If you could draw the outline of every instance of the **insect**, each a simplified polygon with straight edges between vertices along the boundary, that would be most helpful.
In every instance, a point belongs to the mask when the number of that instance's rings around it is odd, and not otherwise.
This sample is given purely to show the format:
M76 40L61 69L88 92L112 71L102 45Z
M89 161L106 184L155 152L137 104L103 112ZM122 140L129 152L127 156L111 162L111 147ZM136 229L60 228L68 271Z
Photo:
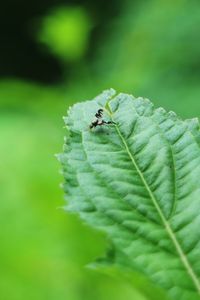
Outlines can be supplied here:
M99 109L95 115L96 118L92 121L89 127L91 128L89 129L91 129L98 126L112 124L116 124L115 122L111 121L106 121L102 119L103 115L103 109Z

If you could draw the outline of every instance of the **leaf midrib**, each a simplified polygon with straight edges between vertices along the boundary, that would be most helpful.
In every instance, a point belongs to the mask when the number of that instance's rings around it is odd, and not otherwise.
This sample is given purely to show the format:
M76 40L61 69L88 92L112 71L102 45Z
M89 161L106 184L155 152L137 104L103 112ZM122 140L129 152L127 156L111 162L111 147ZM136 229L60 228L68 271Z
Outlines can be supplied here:
M86 157L88 164L90 167L93 173L96 177L97 179L102 181L103 179L100 175L93 167L91 163L86 150L85 151L85 147L82 148L84 149L82 149ZM149 222L153 224L153 225L157 225L159 224L154 221L154 222L150 219L146 218L144 215L140 214L139 214L142 219L146 222ZM127 230L129 230L132 234L134 233L131 228L122 223L117 223L119 224L125 228ZM173 253L169 251L170 250L166 248L162 248L160 245L159 247L162 252L164 250L165 252L166 250L168 254L172 255L173 254L174 256L174 251ZM137 212L137 209L130 205L130 203L126 202L126 204L132 211ZM117 222L117 220L112 217L108 214L107 215L107 211L105 209L104 214L114 221ZM103 185L106 186L108 188L110 188L107 181L104 178ZM116 193L115 195L115 190L112 190L113 196L115 197L119 197ZM84 140L83 133L81 135L82 139L82 143L83 145L85 144ZM146 239L147 242L151 242L152 244L154 243L150 240ZM97 208L94 202L93 201L93 205ZM121 201L121 198L117 198L120 199ZM159 225L161 226L160 222ZM145 239L144 237L141 238Z
M122 141L126 150L126 151L130 158L132 163L140 177L145 187L149 194L150 198L152 201L164 226L165 229L173 243L180 258L187 272L191 278L198 293L200 296L200 283L197 276L194 271L186 255L182 249L180 244L171 228L160 207L158 204L156 199L147 182L143 174L133 156L125 139L120 131L120 130L117 124L115 126L118 135ZM112 115L113 114L108 111L107 112L110 116L110 117L113 121Z

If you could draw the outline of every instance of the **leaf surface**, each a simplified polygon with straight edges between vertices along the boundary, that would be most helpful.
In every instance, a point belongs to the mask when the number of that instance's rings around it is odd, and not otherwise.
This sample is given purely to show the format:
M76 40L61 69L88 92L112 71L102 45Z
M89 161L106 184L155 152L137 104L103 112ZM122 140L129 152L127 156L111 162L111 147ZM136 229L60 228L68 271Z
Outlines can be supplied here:
M115 90L107 90L93 100L76 104L69 110L68 115L64 120L68 130L68 135L65 142L64 151L59 157L62 164L65 181L64 188L68 204L67 209L78 213L82 219L92 226L105 232L116 249L116 254L111 261L122 268L141 274L152 282L166 291L171 299L194 300L200 299L200 143L199 124L196 119L183 121L172 112L167 112L161 108L155 109L148 99L138 98L125 94L115 95ZM90 131L89 126L99 108L104 108L104 120L113 121L117 125L110 125L98 126Z

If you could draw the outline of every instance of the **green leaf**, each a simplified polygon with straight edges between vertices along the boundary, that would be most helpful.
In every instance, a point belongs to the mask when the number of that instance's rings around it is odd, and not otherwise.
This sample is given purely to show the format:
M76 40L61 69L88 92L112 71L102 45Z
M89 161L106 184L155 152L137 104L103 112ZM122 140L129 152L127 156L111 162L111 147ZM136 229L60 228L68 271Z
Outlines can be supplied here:
M59 157L62 164L65 181L64 188L68 204L67 209L78 213L82 219L92 226L106 233L114 247L116 255L107 255L107 260L123 269L135 272L144 276L152 283L166 290L170 299L193 300L200 299L200 170L200 143L199 124L196 119L182 121L172 112L166 112L163 108L154 109L153 105L148 99L138 98L125 94L115 95L114 89L104 92L93 100L76 104L69 110L68 115L64 120L68 130L68 135L65 142L64 151ZM104 119L117 124L98 126L90 130L89 126L99 108L104 108Z

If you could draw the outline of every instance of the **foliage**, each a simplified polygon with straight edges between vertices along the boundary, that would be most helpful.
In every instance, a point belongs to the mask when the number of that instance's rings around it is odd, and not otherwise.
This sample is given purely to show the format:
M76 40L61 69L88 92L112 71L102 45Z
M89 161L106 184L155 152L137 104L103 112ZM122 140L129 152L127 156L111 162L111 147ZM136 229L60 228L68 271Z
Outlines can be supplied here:
M58 156L63 166L63 171L65 180L64 187L68 204L67 209L73 212L78 212L83 220L106 233L112 243L112 248L103 262L129 272L133 271L144 276L152 282L168 292L170 299L194 300L199 299L200 291L200 252L199 247L200 233L199 229L200 223L199 211L200 207L199 196L200 186L197 180L200 176L200 139L199 124L197 119L182 121L172 112L167 112L161 108L155 109L149 100L141 98L135 98L126 94L120 94L116 96L114 90L109 90L100 95L93 100L74 105L69 111L68 116L64 118L68 133L64 147L64 153ZM98 108L103 108L107 119L117 123L109 126L103 125L89 131L88 126Z
M72 61L79 60L84 54L86 50L88 42L89 33L91 26L89 18L85 11L79 7L59 7L50 14L46 16L42 22L41 29L39 33L39 40L50 48L51 51L61 59L65 61Z
M153 295L153 300L158 294L158 300L164 299L154 287L136 273L126 274L126 281L122 280L125 273L115 268L105 260L101 259L101 271L119 276L114 279L83 267L101 255L105 248L106 240L105 236L82 223L76 216L64 213L60 208L63 204L63 194L59 187L62 175L58 173L58 164L52 155L61 151L64 131L61 115L65 114L66 108L81 99L91 99L100 91L112 86L119 90L137 95L148 95L156 106L161 106L174 111L185 118L200 117L200 87L199 83L200 73L199 62L200 50L199 29L200 25L199 2L195 0L159 1L155 0L95 1L50 0L46 1L37 0L33 2L21 0L19 5L18 1L5 1L1 3L2 46L0 50L0 134L2 142L0 147L1 163L1 181L0 234L1 245L0 252L0 293L3 300L45 299L52 300L58 299L81 300L90 300L122 300L127 299L146 300ZM108 250L111 259L114 253L111 245ZM93 112L88 117L88 123L93 119ZM99 261L91 266L100 267ZM138 292L131 288L137 286ZM108 133L114 129L109 127Z

